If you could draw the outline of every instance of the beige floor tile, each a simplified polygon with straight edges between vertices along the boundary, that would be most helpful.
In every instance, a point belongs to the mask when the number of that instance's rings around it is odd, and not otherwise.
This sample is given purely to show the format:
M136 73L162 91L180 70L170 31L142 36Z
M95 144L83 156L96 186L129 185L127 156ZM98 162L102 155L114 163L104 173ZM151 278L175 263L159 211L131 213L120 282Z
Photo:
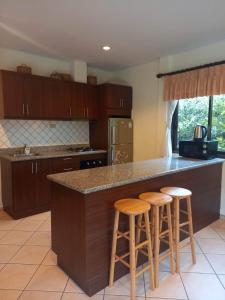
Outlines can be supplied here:
M63 300L87 300L91 299L92 300L103 300L103 295L95 295L91 297L88 297L88 296L84 294L68 293L64 293L62 299Z
M159 281L159 287L152 291L150 288L149 280L149 276L145 271L145 279L146 297L167 298L183 299L187 299L187 296L180 277L179 274L177 274L171 275L170 273L166 272L160 272Z
M221 238L225 239L225 226L219 226L221 227L213 228Z
M120 295L129 296L130 294L130 276L129 274L125 276L124 276L118 280L113 283L115 284L111 287L106 287L105 290L105 294L114 295ZM137 278L136 291L136 295L140 297L146 296L145 295L144 280L143 276L141 276Z
M38 227L37 231L51 231L51 221L49 220L44 221L41 225L41 226Z
M199 245L204 253L213 254L225 254L225 241L224 241L221 239L197 239L197 241Z
M198 238L220 238L220 237L216 231L210 226L208 226L195 233L195 237Z
M225 219L221 219L223 218L219 219L211 224L210 225L214 230L218 228L225 228Z
M225 274L225 255L208 254L206 254L206 255L212 266L217 274Z
M29 231L34 231L45 221L39 220L30 220L25 219L21 221L14 229L14 230Z
M224 287L225 289L225 275L219 275L219 278L222 283L222 284Z
M34 246L26 245L22 247L17 253L10 261L10 263L27 264L39 264L41 263L48 252L49 251L49 247L43 246Z
M188 295L189 299L198 300L224 300L225 298L225 290L222 285L218 279L216 275L210 274L202 274L186 273L182 273L181 276Z
M105 295L104 298L104 300L130 300L130 297L128 296L117 296L109 295ZM145 297L136 297L136 300L145 300ZM156 299L159 300L161 299Z
M44 265L57 265L57 255L51 250L50 250L44 259L42 263Z
M84 293L82 289L71 279L69 279L66 286L65 291L65 292L80 293Z
M51 291L55 291L59 292L63 291L66 285L68 278L66 274L59 268L56 266L46 266L42 265L35 274L31 281L27 287L26 290L30 290Z
M8 232L9 231L0 231L0 239L5 236Z
M204 255L205 254L196 254L196 264L193 264L192 262L192 258L191 253L181 253L180 256L180 270L183 272L205 273L210 273L214 274L214 272L212 268L207 260ZM160 265L160 270L163 271L170 271L170 261L168 257L167 259L163 261Z
M190 246L186 246L186 247L180 249L180 252L185 253L189 253L191 252L191 248ZM195 249L196 253L202 253L202 251L198 245L196 241L195 242ZM181 245L186 243L190 240L188 239L186 239L180 242L181 244Z
M0 219L3 218L5 218L12 219L12 218L7 212L2 209L0 209Z
M24 289L36 270L37 270L37 266L35 265L31 265L11 264L7 264L0 272L0 289L13 289L20 290Z
M3 300L17 300L20 295L21 295L22 291L12 290L0 290L0 299Z
M24 291L21 296L20 299L21 300L60 300L62 295L62 293L54 292L50 292L32 291Z
M22 245L31 237L32 233L33 232L23 231L19 231L11 230L13 231L9 231L4 237L0 239L0 244L5 244L18 245Z
M71 279L69 279L66 286L65 291L65 292L76 293L80 294L84 294L84 291ZM100 295L98 294L103 295L104 293L104 289L96 294Z
M0 263L7 263L16 253L20 248L22 246L12 245L0 245Z
M14 228L16 226L22 221L20 220L16 220L5 218L7 219L1 218L0 219L0 230L10 230Z
M34 245L47 246L51 246L51 232L47 231L42 231L44 232L39 231L41 232L36 232L29 238L25 244L30 245Z
M25 221L25 219L28 220L40 220L44 221L48 219L50 216L50 212L48 211L49 212L45 212L43 213L37 214L24 218Z

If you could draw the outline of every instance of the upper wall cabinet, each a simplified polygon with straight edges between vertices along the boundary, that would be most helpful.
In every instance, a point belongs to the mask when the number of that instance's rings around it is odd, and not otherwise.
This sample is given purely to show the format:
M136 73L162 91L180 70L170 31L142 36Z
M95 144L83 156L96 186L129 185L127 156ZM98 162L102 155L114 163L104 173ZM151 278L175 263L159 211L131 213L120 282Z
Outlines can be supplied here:
M125 116L129 117L131 116L132 104L132 89L131 87L112 84L104 84L100 86L99 85L99 90L101 102L104 106L104 113L105 113L109 116Z
M42 115L41 110L42 88L42 80L40 76L29 75L8 71L0 71L0 112L2 118L9 118L30 119L41 118Z
M98 117L98 112L97 91L97 87L95 86L89 85L87 84L74 82L72 85L72 89L71 108L71 114L72 118L79 118L83 119L96 120Z
M86 119L94 120L98 118L97 95L97 87L82 83L63 81L55 79L33 75L28 75L10 71L2 71L0 73L0 117L8 119L34 119L57 120Z
M71 82L62 81L55 79L47 78L43 78L42 97L42 118L45 119L61 119L61 120L65 119L70 119L71 117Z

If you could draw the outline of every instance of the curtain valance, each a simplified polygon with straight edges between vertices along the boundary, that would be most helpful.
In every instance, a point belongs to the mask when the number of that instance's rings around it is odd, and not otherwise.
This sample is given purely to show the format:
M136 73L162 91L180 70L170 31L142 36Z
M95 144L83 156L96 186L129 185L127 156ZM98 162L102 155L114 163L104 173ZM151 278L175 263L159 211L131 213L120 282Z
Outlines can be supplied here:
M175 100L191 98L214 95L225 94L225 64L220 64L222 65L218 65L206 68L199 69L169 76L165 76L164 83L164 100L168 101L171 100Z

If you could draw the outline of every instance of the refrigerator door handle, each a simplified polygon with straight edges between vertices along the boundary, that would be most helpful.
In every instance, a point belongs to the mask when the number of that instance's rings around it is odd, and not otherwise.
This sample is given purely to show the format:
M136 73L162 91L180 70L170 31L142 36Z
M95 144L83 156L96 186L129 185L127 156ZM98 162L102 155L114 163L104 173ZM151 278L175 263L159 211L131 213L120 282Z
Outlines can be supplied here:
M115 144L115 126L112 126L111 129L111 144Z
M111 148L111 162L113 165L114 157L114 151L112 146Z

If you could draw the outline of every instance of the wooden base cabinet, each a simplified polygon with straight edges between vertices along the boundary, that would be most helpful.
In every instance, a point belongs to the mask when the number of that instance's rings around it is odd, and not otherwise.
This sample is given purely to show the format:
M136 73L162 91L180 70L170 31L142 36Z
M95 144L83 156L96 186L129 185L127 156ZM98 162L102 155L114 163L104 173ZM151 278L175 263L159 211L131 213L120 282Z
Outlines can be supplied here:
M50 209L50 205L51 193L49 181L47 180L46 176L51 173L51 160L45 159L47 160L38 160L15 162L11 162L7 160L1 160L2 176L2 191L3 205L5 210L12 216L16 219L37 213L39 213Z

